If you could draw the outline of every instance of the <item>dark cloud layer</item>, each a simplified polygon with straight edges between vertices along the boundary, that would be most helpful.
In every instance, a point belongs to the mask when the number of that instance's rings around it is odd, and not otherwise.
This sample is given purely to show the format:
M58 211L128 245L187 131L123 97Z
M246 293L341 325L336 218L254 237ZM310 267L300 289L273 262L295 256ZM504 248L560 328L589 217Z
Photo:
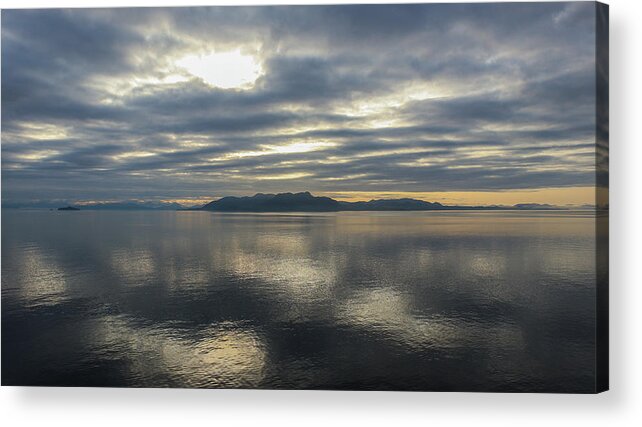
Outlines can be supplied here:
M499 190L585 186L595 184L595 7L593 3L511 3L431 5L234 7L145 9L5 10L2 15L2 200L9 204L39 200L80 200L184 198L271 191L411 192ZM197 53L233 50L255 57L263 71L251 88L222 89L184 71L181 79L175 79L181 57Z

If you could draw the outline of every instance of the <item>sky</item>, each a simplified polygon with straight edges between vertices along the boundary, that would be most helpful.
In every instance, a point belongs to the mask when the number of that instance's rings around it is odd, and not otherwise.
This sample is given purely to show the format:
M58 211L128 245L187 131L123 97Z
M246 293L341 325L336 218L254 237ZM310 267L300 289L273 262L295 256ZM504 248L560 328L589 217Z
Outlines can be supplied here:
M305 191L346 200L398 197L412 197L445 203L476 204L548 203L578 205L595 203L595 7L593 2L580 3L532 3L93 9L2 10L2 206L126 200L176 201L190 205L229 195Z

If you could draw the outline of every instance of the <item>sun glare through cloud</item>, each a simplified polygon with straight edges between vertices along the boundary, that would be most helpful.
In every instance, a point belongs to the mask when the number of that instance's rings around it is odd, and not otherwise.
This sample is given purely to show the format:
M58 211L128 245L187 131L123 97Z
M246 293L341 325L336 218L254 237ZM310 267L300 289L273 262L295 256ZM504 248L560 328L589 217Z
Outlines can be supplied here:
M225 89L248 89L252 87L256 81L262 74L262 68L260 64L254 56L244 54L237 50L234 51L209 53L204 55L189 55L177 60L176 65L184 70L191 75L199 78L209 85Z

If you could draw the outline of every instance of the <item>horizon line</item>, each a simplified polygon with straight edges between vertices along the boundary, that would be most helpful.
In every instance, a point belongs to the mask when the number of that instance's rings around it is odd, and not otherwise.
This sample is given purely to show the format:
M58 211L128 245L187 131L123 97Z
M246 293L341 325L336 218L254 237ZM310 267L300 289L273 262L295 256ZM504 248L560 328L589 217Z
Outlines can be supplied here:
M217 197L177 198L160 198L156 197L148 198L106 199L56 199L13 202L6 200L1 201L1 208L45 208L71 206L85 206L131 204L154 206L178 205L183 208L195 208L227 197L250 198L259 195L309 194L314 197L325 197L340 202L352 203L363 202L369 202L381 200L396 200L409 199L429 203L435 203L447 207L512 207L521 205L546 206L564 208L589 208L598 206L596 202L572 203L560 203L541 201L535 202L526 200L513 203L490 202L490 203L463 201L459 203L452 201L444 201L444 197L427 199L420 198L419 194L428 194L477 193L475 192L371 192L380 195L379 197L366 197L354 198L337 196L337 192L321 192L319 196L307 190L301 191L267 192L260 191L250 195L246 194L236 195L230 194ZM354 193L363 194L363 192L339 192L338 194ZM504 194L507 192L499 191L494 193ZM537 190L519 190L523 192ZM391 194L386 198L385 193ZM490 192L477 192L481 194ZM413 193L419 195L413 197Z

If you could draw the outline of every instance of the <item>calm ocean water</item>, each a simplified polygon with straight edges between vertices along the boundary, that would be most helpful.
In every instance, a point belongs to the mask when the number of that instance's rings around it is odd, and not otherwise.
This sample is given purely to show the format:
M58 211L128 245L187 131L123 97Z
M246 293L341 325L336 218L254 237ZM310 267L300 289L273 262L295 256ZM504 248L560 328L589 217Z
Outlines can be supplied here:
M16 211L2 210L2 384L159 387L292 388L587 392L593 389L595 368L595 219L592 212L428 212L406 213L360 212L320 214L223 214L207 212L98 212Z

